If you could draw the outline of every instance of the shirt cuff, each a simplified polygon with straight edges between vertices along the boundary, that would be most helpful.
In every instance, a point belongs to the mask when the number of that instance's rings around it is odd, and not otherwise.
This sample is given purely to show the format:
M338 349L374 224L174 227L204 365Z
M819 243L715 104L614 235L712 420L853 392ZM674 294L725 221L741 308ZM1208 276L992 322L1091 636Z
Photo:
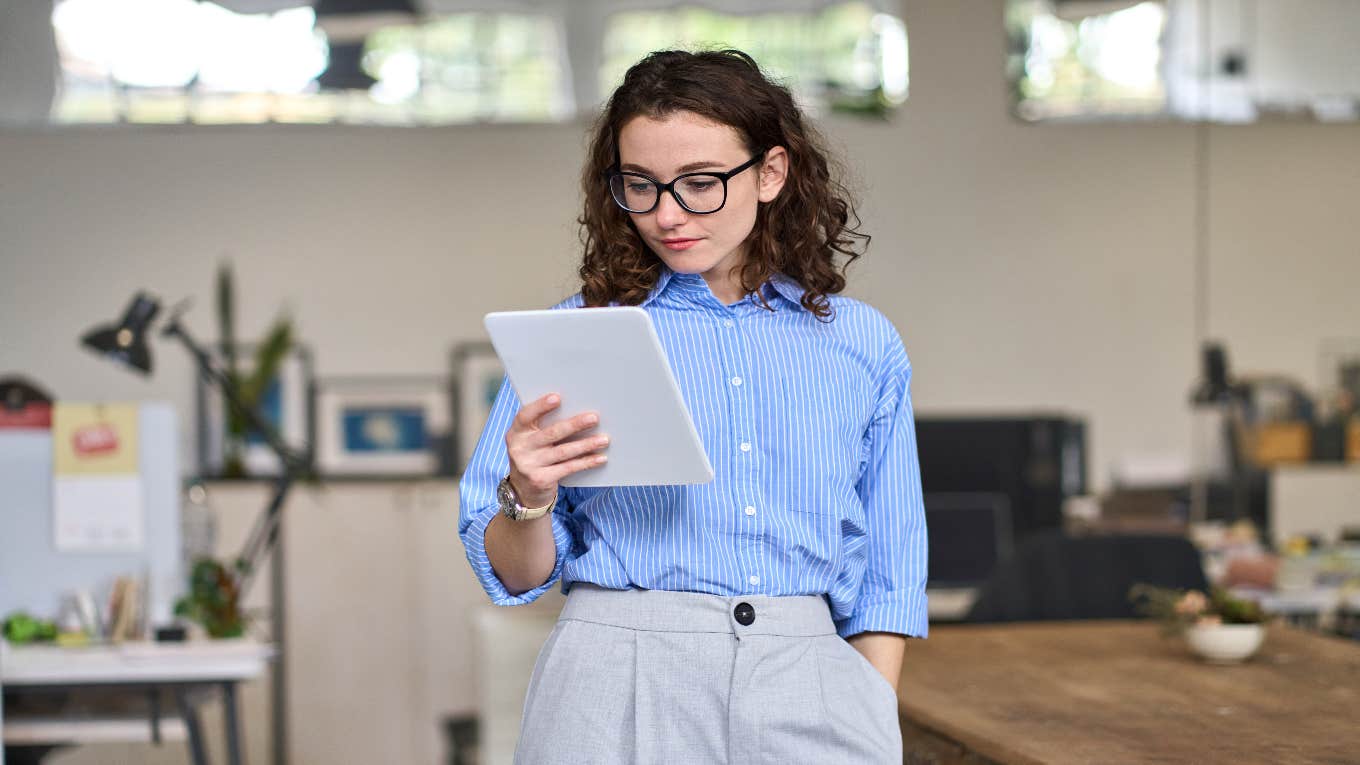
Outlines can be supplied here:
M861 599L850 617L836 622L837 632L843 639L864 632L887 632L918 638L926 638L928 634L928 617L927 596L923 590L901 590Z
M472 518L463 536L466 554L476 576L494 605L507 606L530 604L549 589L560 578L567 554L571 545L571 534L555 510L549 513L556 551L554 564L551 574L544 583L533 589L516 595L511 594L496 574L486 552L485 541L487 527L500 511L494 506L482 511Z

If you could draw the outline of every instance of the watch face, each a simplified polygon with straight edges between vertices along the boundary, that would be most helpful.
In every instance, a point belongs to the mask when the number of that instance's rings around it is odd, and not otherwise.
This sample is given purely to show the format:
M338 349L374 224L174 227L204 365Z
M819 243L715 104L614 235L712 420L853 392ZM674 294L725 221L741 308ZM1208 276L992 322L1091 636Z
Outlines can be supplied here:
M520 515L520 506L511 486L507 478L499 484L497 490L497 495L499 507L504 514L512 519L518 519Z

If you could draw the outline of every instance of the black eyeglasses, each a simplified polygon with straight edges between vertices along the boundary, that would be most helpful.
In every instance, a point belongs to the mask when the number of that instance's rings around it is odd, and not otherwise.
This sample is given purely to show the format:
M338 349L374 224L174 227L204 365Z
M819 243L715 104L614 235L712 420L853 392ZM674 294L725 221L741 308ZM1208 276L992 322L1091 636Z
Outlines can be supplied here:
M658 206L661 192L670 192L682 208L693 214L710 214L718 211L725 205L728 180L757 163L765 155L762 151L741 165L726 172L705 172L685 173L664 184L644 174L624 171L613 168L607 171L610 191L615 202L623 209L631 213L640 214L649 213Z

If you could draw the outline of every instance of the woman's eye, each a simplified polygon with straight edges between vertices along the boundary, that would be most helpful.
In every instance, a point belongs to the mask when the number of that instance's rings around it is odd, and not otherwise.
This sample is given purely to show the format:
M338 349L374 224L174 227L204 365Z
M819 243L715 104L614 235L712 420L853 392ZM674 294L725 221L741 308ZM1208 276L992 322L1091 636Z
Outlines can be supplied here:
M652 184L644 182L633 182L626 185L627 191L631 193L645 193L651 190Z
M717 182L712 180L706 180L704 181L691 181L686 184L690 190L700 192L707 191L713 188Z

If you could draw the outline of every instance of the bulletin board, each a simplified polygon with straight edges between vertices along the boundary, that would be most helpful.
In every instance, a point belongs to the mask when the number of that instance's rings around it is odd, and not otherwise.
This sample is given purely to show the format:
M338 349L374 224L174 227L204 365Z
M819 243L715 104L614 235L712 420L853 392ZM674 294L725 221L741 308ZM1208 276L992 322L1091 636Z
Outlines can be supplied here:
M167 622L172 616L173 602L183 589L180 535L180 484L176 419L173 407L166 402L145 402L137 405L137 466L140 474L141 536L128 550L59 550L54 515L54 447L52 430L39 428L0 428L0 615L21 609L41 618L55 618L65 598L75 590L88 590L102 606L117 576L147 577L148 616L152 625ZM97 510L98 496L90 498Z

